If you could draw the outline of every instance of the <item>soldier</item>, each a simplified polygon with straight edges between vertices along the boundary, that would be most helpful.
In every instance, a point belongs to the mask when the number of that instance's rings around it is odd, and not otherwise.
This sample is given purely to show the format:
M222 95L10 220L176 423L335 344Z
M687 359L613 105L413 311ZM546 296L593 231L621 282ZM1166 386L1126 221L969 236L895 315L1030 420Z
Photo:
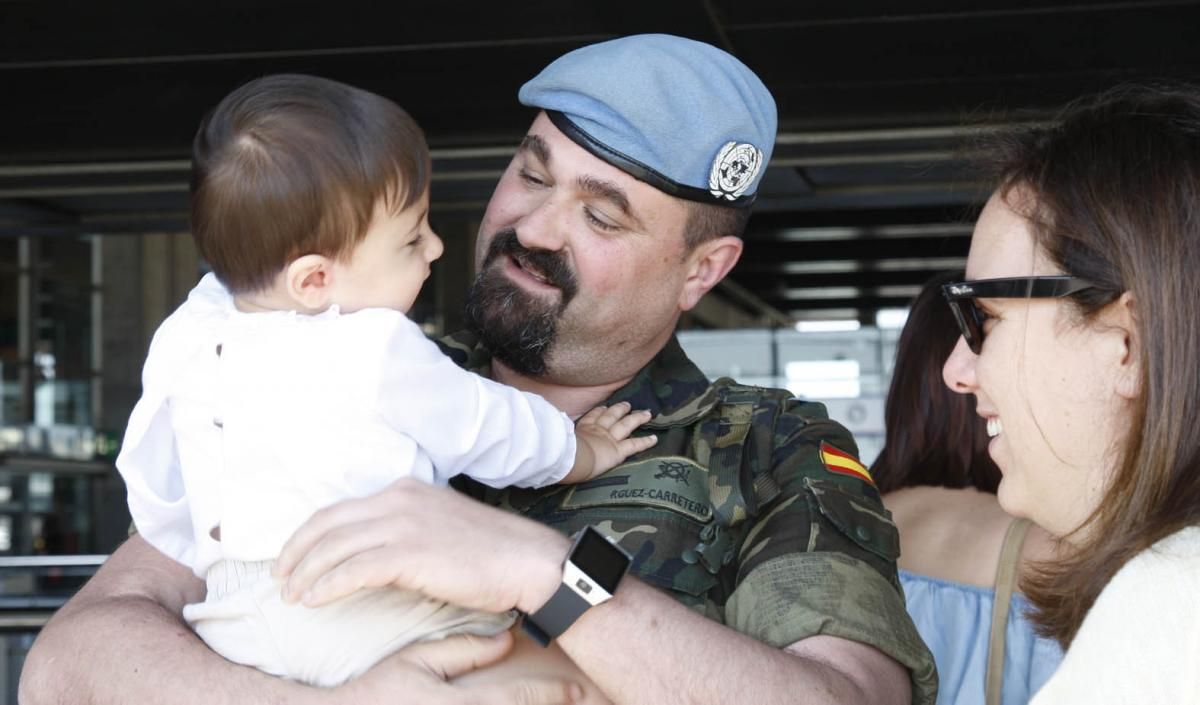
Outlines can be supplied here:
M561 57L521 89L520 102L540 110L492 197L480 229L477 278L467 307L472 329L445 342L447 352L471 369L544 397L573 417L599 403L625 400L655 413L646 428L660 439L654 448L588 484L531 491L466 488L485 503L445 489L401 482L381 494L324 509L296 534L279 559L289 598L316 605L365 585L395 584L480 610L521 610L528 633L555 648L534 653L526 639L502 668L536 657L566 654L607 697L618 703L717 702L934 702L934 664L906 613L896 576L897 536L847 430L826 418L823 407L781 392L708 381L684 355L673 335L676 321L727 274L742 253L741 234L773 146L776 124L774 101L757 77L736 59L708 45L670 36L645 34L586 47ZM181 593L197 590L192 577L173 571L134 537L46 630L30 658L46 688L50 659L97 702L146 699L170 683L206 683L196 702L243 698L366 702L399 691L421 702L457 702L464 694L438 684L402 653L339 691L284 691L212 661L173 621ZM563 690L493 686L483 671L470 695L490 702L556 702ZM439 664L441 674L469 670L464 661L484 659L474 646ZM539 673L537 663L515 667L517 673ZM161 653L164 643L175 647L167 662Z

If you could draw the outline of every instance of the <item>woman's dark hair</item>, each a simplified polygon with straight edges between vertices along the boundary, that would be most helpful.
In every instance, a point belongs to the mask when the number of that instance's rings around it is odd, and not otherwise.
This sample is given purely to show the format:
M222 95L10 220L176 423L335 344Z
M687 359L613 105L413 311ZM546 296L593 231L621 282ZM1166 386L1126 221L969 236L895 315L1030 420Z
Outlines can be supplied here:
M1072 542L1071 555L1045 566L1023 586L1037 608L1035 619L1043 632L1068 646L1103 588L1130 558L1182 528L1200 524L1200 436L1194 427L1200 416L1200 262L1200 93L1193 87L1124 86L1070 105L1053 126L1008 136L996 148L999 191L1011 207L1029 220L1037 244L1062 271L1088 280L1097 286L1073 296L1068 325L1096 325L1097 316L1126 292L1131 295L1134 324L1131 343L1140 367L1140 394L1127 406L1116 442L1116 460L1101 501Z
M961 271L940 275L926 283L911 305L910 313L897 343L895 364L885 406L886 444L870 470L880 491L885 493L911 486L931 485L956 488L971 487L995 494L1001 473L987 453L986 423L975 411L973 397L953 392L943 383L942 368L960 335L952 313L941 293L941 284L964 279Z
M203 120L194 139L191 187L191 230L199 251L225 286L236 293L263 289L291 260L308 253L343 258L366 233L379 203L395 214L415 203L429 186L430 158L423 132L406 112L387 98L332 80L298 74L277 74L256 79L234 90Z

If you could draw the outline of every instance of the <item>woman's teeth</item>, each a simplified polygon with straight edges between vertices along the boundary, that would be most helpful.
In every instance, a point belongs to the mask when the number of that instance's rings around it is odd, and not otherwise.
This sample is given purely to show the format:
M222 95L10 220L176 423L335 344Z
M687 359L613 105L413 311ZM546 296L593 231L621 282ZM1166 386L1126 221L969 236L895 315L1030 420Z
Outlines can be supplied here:
M1003 429L1002 424L999 418L991 418L987 420L986 427L987 435L990 437L995 437L1001 434Z

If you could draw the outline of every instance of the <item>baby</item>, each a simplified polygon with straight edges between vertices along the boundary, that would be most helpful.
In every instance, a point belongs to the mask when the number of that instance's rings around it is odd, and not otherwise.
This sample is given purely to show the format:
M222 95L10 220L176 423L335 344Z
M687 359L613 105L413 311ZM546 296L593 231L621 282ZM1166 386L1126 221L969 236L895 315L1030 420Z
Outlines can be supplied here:
M343 499L373 494L402 476L440 484L461 473L496 488L586 481L656 443L655 436L629 437L650 415L622 405L592 410L576 424L544 400L459 369L406 316L443 247L428 223L430 156L421 130L401 108L381 97L328 79L279 74L252 81L227 96L201 124L193 148L191 224L197 247L212 269L155 334L143 372L143 395L131 416L117 465L128 487L130 510L139 533L159 550L188 566L208 583L206 602L185 606L184 617L212 648L231 660L316 685L337 685L411 642L461 632L493 634L509 627L512 615L481 614L396 589L365 589L320 609L284 603L271 567L285 541L314 511Z

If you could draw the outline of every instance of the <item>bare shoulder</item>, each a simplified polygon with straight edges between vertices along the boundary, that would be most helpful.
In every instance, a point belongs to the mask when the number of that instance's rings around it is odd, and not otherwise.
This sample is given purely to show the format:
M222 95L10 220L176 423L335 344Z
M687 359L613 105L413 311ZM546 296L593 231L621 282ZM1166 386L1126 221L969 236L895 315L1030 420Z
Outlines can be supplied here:
M995 496L972 489L954 489L938 487L913 487L890 493L884 497L885 506L891 511L901 535L901 554L899 568L935 578L985 587L994 585L997 564L1005 533L1014 519L1000 508Z

